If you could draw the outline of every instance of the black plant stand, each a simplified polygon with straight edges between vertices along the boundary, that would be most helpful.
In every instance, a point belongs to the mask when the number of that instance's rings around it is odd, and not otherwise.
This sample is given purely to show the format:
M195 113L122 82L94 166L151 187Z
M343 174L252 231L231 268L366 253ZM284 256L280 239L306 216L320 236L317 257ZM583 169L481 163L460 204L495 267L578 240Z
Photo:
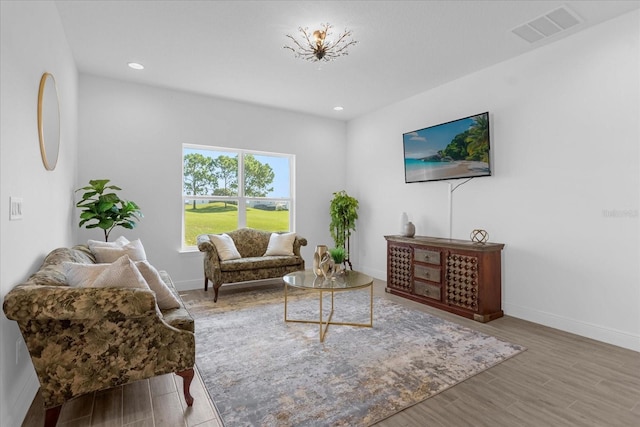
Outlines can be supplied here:
M353 270L352 264L350 260L350 252L349 241L349 237L347 237L345 241L346 243L346 254L347 254L343 263L346 269L348 263L350 270Z
M344 259L343 264L346 270L347 266L347 264L352 271L353 269L352 264L350 260L350 238L345 231L346 227L343 227L342 230L337 229L336 236L341 230L343 237L342 241L343 239L346 254Z

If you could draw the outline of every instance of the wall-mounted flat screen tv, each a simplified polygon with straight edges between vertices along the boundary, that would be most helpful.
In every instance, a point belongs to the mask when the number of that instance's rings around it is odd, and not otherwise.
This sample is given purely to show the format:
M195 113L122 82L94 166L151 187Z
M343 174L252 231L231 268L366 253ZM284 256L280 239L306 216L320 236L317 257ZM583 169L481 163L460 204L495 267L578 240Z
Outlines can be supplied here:
M487 176L491 176L490 150L489 112L478 114L403 134L405 182L410 183Z

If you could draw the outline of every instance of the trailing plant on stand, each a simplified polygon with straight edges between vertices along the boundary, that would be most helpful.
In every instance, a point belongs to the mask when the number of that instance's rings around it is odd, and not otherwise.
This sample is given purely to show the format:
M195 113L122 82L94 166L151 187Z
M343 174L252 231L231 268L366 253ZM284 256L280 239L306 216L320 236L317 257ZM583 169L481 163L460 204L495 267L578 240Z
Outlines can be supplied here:
M144 217L138 206L135 202L121 199L115 192L123 190L119 187L114 185L107 185L110 180L106 179L100 180L90 180L89 185L76 190L75 192L81 191L85 191L81 199L75 206L81 209L79 227L85 226L87 229L98 228L102 229L104 233L105 241L107 241L111 232L114 228L119 226L128 229L132 229L136 226L136 222Z
M330 214L331 218L330 227L330 232L336 247L344 248L345 252L344 262L348 262L350 266L349 257L349 239L353 231L356 231L356 221L358 217L358 200L348 195L345 190L333 193L333 198L330 203Z

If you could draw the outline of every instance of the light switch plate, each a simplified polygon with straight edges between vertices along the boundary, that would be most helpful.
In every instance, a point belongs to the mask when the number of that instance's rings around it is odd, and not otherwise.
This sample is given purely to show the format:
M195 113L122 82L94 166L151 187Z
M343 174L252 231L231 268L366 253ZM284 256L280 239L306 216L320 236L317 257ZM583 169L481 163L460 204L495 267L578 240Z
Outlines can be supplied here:
M23 220L23 210L22 212L23 204L23 199L20 197L10 197L10 220Z

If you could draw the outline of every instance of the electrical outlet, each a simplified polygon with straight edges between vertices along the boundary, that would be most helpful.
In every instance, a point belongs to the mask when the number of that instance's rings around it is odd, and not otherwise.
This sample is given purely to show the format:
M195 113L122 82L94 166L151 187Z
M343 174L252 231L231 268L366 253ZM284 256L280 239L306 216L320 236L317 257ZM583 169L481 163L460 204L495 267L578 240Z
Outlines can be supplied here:
M10 220L22 220L23 216L22 210L23 206L23 199L20 197L15 197L11 196L10 199Z

